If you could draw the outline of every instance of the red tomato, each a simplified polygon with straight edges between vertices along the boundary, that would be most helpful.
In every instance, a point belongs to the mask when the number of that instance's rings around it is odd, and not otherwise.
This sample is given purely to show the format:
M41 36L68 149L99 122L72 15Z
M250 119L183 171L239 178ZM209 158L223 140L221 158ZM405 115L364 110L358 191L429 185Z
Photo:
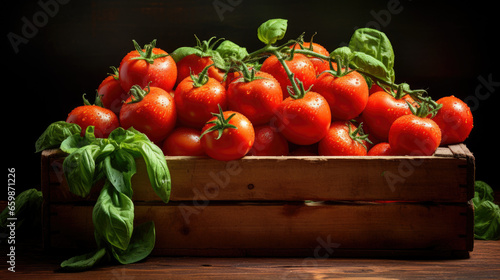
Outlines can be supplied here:
M162 142L172 130L176 123L176 110L173 98L169 93L162 89L157 87L149 87L145 90L138 86L134 86L131 90L131 95L122 106L120 113L120 121L123 128L126 129L133 127L137 130L145 134L152 142L157 143Z
M163 153L167 156L201 156L206 155L202 147L200 139L201 131L197 129L186 127L177 127L169 134L163 143L162 148Z
M175 62L171 56L169 56L167 52L159 48L155 48L156 40L152 40L154 41L147 45L142 50L139 45L134 41L135 50L128 53L122 60L119 67L119 75L122 87L127 93L133 85L138 85L142 88L146 87L148 84L153 87L158 87L168 92L172 90L175 84L177 77L177 67Z
M300 80L303 84L305 89L307 89L313 85L316 80L316 71L313 65L310 61L305 55L299 54L294 54L293 60L285 60L286 64L292 73L294 73L296 79ZM272 55L264 60L260 70L266 72L270 74L280 83L284 98L288 97L288 88L291 84L290 80L285 70L280 62L276 56Z
M396 153L404 155L425 156L432 156L441 142L441 132L439 127L431 118L421 117L411 114L402 116L395 120L390 128L389 135L389 144Z
M467 104L455 96L448 96L435 101L439 104L443 105L441 108L432 120L436 122L440 128L442 134L441 145L460 143L466 140L470 133L473 127L473 116L471 111Z
M384 91L384 89L375 83L372 83L372 85L370 89L369 88L369 93L370 95L376 92L380 91Z
M213 61L210 57L201 57L196 54L192 54L187 56L186 56L177 62L177 69L178 73L177 78L177 83L178 85L181 81L190 76L191 73L196 74L202 72L204 68L215 63ZM208 70L208 76L220 82L222 82L224 78L225 72L222 70L212 65Z
M250 79L250 77L240 77L229 84L227 91L228 109L239 112L246 116L252 123L255 126L268 123L273 116L276 109L283 100L283 94L279 82L270 74L263 72L255 72L255 78L247 81L246 78Z
M362 114L363 121L370 135L384 142L388 141L389 130L393 122L398 118L404 115L412 114L410 109L406 101L413 103L413 99L408 95L398 99L392 95L384 91L379 91L369 96L367 104Z
M81 137L85 135L86 128L89 126L94 126L94 135L99 138L107 138L112 131L120 126L119 120L115 113L108 109L95 105L82 105L84 106L79 106L73 109L68 115L66 122L70 123L74 123L80 126L82 130Z
M389 143L385 142L381 142L381 143L376 144L370 149L368 151L367 155L370 156L394 156L399 155L395 152L394 152Z
M316 75L318 75L324 71L329 70L330 68L329 62L326 60L310 56L312 57L308 57L315 69ZM327 56L329 56L329 52L326 49L326 48L319 44L313 42L311 48L311 42L304 42L302 45L304 49L308 49L320 54ZM296 49L300 49L300 45L296 44L292 46L291 45L291 49L293 47Z
M120 83L118 70L114 67L110 67L113 69L114 73L107 76L101 83L98 87L97 92L100 97L104 107L109 109L117 115L119 115L120 110L123 103L129 96L128 92L127 92L122 88Z
M201 129L210 118L212 118L212 113L217 113L219 104L223 109L227 109L227 100L226 91L224 87L220 82L213 78L209 77L202 73L199 74L207 79L200 81L200 76L187 77L177 86L174 95L179 121L182 125Z
M247 155L260 156L283 156L288 155L289 151L289 147L288 142L285 137L278 132L275 128L269 125L263 125L254 127L255 135L255 140L254 144Z
M202 129L201 144L206 154L210 157L218 160L227 161L239 159L247 154L253 145L255 140L255 132L250 120L240 113L232 111L227 111L223 112L219 106L219 113L214 115L214 117L210 119Z
M355 71L352 71L347 74L339 77L337 77L330 72L325 72L319 76L314 86L314 90L326 98L330 107L332 114L332 119L339 120L350 120L360 115L367 105L369 95L367 83L362 75Z
M363 156L367 154L366 143L363 136L359 134L356 127L351 122L341 121L333 121L326 136L318 143L318 153L322 156Z
M301 98L287 97L278 107L275 113L275 117L271 122L285 137L289 141L295 144L302 145L309 145L318 142L327 134L331 121L331 111L325 98L316 92L309 91Z

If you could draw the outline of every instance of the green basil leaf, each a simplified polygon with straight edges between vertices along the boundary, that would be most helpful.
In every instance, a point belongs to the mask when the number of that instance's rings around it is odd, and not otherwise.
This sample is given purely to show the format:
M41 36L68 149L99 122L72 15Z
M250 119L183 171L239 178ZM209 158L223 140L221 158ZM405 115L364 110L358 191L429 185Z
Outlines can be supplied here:
M489 240L495 240L500 239L500 209L499 205L495 204L491 201L485 200L475 207L474 214L474 237L478 239Z
M43 200L42 192L33 188L24 191L18 194L15 198L15 206L14 213L16 220L16 231L26 228L28 230L32 230L41 227L41 215L40 215L42 208L41 208ZM8 222L7 218L12 217L11 212L10 203L9 201L7 205L0 214L0 228L7 228Z
M118 191L125 194L130 198L132 198L132 187L131 180L132 176L136 173L136 166L134 157L129 153L121 149L114 152L108 156L104 159L104 170L107 178L110 182L116 189Z
M330 56L336 58L340 58L341 60L346 62L351 60L353 54L352 50L348 47L339 47L330 53Z
M121 250L112 246L112 253L116 260L117 260L122 264L128 264L137 262L142 260L148 256L152 251L155 245L155 241L156 237L155 232L155 226L153 221L149 221L140 225L135 228L129 245L126 250Z
M75 135L79 135L81 132L81 128L79 125L72 123L68 123L64 121L58 121L49 125L46 129L37 140L35 144L35 148L36 152L40 152L46 149L53 148L57 148L64 140L70 136Z
M132 127L126 130L121 127L118 128L111 132L108 138L110 141L114 141L117 145L119 145L123 143L132 143L136 141L149 141L148 137L145 134L138 131Z
M132 154L139 153L145 161L150 182L156 194L166 203L169 201L171 186L171 182L170 175L165 156L160 148L156 145L148 140L146 141L138 141L121 143L121 147Z
M101 248L89 253L73 257L69 259L62 262L60 266L63 270L74 271L81 271L88 270L97 264L106 254L106 248Z
M83 147L92 144L86 138L79 135L78 133L67 138L61 143L60 148L63 151L69 154Z
M67 156L63 162L63 171L67 181L69 189L71 192L82 197L86 197L89 193L94 183L94 178L96 166L95 160L101 151L100 147L96 145L88 145L75 150Z
M92 217L95 230L101 236L111 245L123 250L126 250L129 244L133 232L134 210L134 205L132 201L128 196L117 191L107 180L94 207Z
M474 197L472 201L475 206L477 206L484 201L494 201L494 192L492 188L488 184L483 181L475 181L474 187L475 193Z
M203 52L200 49L192 47L180 47L170 53L170 56L175 60L173 61L178 62L183 58L189 55L194 54L201 56L202 56Z
M226 60L230 58L234 58L238 60L241 60L245 58L248 54L247 49L243 47L241 47L232 41L226 40L219 45L215 51L218 52L223 59Z
M285 35L287 28L287 19L270 19L259 26L257 33L259 40L267 45L273 44L282 39Z
M395 81L394 65L395 57L391 43L387 36L382 32L378 30L369 28L360 28L355 31L350 40L349 47L357 57L353 63L368 73L376 77L384 78L384 80L391 83ZM379 71L387 71L383 74ZM374 71L373 73L368 71Z
M354 52L350 60L350 65L359 72L364 73L362 74L367 74L388 83L394 83L394 69L388 69L382 62L367 54L360 52Z

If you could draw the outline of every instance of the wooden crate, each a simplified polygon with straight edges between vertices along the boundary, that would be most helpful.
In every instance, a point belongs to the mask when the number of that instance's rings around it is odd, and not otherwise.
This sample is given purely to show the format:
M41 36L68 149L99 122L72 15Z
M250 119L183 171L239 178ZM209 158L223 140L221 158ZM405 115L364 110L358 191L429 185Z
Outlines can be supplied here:
M420 257L466 257L473 248L473 209L469 202L474 194L474 157L464 144L440 147L432 157L246 157L236 161L224 162L202 157L168 157L167 161L172 177L171 200L167 205L160 201L150 186L143 160L137 160L137 173L133 178L135 221L139 223L151 220L155 221L157 238L153 254L177 256L289 256L314 258L344 256L367 257L388 257L397 256ZM92 218L92 209L100 189L96 187L88 198L83 199L69 193L61 168L65 154L57 149L42 152L42 189L44 197L44 245L48 248L88 247L94 246Z

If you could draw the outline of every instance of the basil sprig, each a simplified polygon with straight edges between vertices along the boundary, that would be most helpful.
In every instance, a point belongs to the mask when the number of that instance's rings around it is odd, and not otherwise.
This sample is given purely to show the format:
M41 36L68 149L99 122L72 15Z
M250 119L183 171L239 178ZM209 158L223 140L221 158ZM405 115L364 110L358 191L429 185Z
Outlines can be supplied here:
M44 149L58 147L68 154L63 163L63 170L70 192L82 197L88 196L97 181L104 180L104 185L94 206L92 218L97 249L91 252L71 258L62 262L61 267L65 270L77 271L88 270L100 262L114 260L124 264L140 261L149 255L154 248L155 240L155 229L153 221L134 227L134 204L132 200L133 190L131 179L136 172L136 158L143 158L146 164L148 176L153 189L163 202L167 203L170 197L171 185L170 173L164 155L160 148L148 139L146 135L132 128L126 130L120 127L111 132L108 138L95 138L93 125L86 128L85 134L81 137L81 128L61 122L57 122L50 125L42 135L36 145L37 152Z

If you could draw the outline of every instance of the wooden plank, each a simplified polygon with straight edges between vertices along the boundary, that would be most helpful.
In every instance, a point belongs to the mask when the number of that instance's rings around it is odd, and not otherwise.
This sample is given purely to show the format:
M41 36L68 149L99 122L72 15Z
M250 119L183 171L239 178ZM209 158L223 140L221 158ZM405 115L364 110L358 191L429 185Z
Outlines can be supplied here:
M224 162L202 157L168 157L167 161L172 179L171 201L191 201L199 199L208 199L214 201L260 201L265 200L296 201L313 200L317 201L334 200L391 200L412 201L467 202L471 197L471 184L474 172L474 163L465 158L433 156L435 157L245 157L236 161ZM69 192L60 168L63 157L54 157L51 161L50 190L51 202L69 202L83 200ZM137 172L133 177L134 201L159 201L158 197L151 189L143 160L137 159ZM99 192L97 188L86 200L94 201Z
M378 251L387 253L424 251L447 252L455 251L467 252L470 232L467 221L468 209L466 205L413 204L409 203L368 203L326 204L320 203L304 204L256 203L240 204L214 204L202 205L170 204L164 205L135 205L135 222L139 223L151 220L155 221L157 237L154 254L162 255L219 256L276 256L280 255L297 256L328 255L335 251L354 252L376 255ZM93 245L92 205L51 205L51 243L51 247L67 248L76 247L84 248Z
M89 253L89 248L79 251L72 249L40 252L38 242L24 242L16 246L16 255L23 256L16 259L16 267L24 279L69 279L76 280L99 279L149 279L202 280L211 279L224 280L257 279L261 280L292 279L469 279L497 279L500 274L500 241L491 241L477 240L475 249L468 259L448 259L434 258L430 254L424 259L407 258L402 260L398 255L385 258L343 258L337 255L341 250L336 250L330 258L299 257L295 258L234 258L178 257L150 256L142 261L127 265L102 265L81 273L60 273L60 262L79 253Z

